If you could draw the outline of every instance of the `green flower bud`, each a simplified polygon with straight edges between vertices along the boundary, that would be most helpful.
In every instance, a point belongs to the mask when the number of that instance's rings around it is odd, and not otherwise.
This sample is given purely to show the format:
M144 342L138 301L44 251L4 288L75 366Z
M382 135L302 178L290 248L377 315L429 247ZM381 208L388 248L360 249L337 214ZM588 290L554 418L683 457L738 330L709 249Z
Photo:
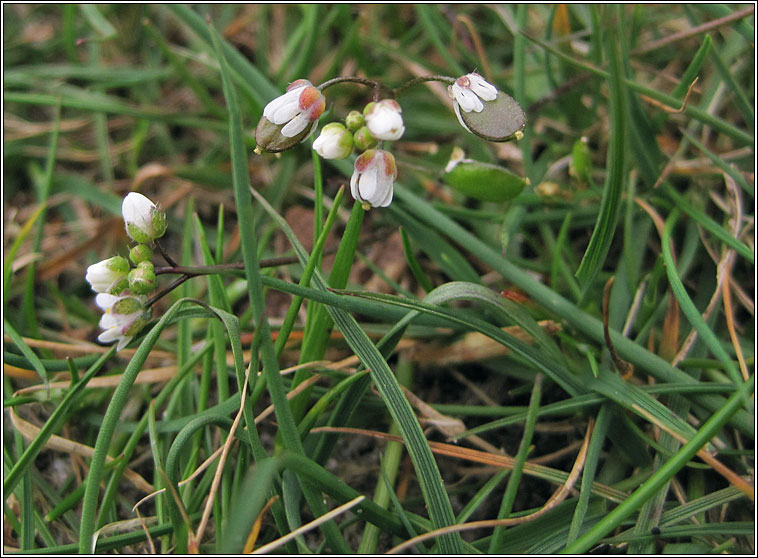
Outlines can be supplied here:
M337 122L333 122L323 127L320 136L313 142L313 149L322 157L326 159L343 159L347 157L352 153L353 147L353 136L351 132L347 130L343 124Z
M136 265L140 264L142 262L147 262L152 260L153 256L153 250L148 245L144 244L139 244L131 248L129 255L131 261Z
M356 110L352 110L347 116L345 120L345 124L350 131L356 131L365 125L365 119L362 113Z
M378 144L377 140L371 134L369 130L366 126L363 126L353 134L354 144L356 148L360 151L365 151L374 147Z
M128 279L129 285L129 289L132 293L140 295L145 295L150 293L155 290L157 282L153 262L146 261L139 264L137 268L133 269L129 274Z

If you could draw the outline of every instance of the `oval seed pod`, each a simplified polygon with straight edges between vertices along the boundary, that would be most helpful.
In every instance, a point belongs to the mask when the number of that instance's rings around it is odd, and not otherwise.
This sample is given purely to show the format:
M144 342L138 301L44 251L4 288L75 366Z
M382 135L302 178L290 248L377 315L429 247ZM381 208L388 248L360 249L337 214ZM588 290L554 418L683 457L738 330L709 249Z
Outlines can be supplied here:
M453 159L443 175L443 179L449 186L470 197L484 201L501 202L512 199L520 194L528 183L526 179L519 176L504 168L497 165L461 158L457 162Z
M525 113L517 101L502 91L498 91L496 99L491 101L483 101L484 108L480 112L473 111L467 112L460 109L458 103L454 104L455 112L463 126L472 133L489 141L498 142L503 142L523 137L523 131L527 122Z

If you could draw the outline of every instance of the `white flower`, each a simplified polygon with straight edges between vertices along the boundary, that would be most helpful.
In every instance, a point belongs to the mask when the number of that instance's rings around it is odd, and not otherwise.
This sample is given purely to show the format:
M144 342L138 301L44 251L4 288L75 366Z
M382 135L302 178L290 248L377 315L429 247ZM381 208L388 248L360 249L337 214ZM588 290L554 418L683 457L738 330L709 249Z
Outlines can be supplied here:
M166 230L166 223L165 212L157 205L143 195L135 192L130 192L125 198L122 204L122 215L125 222L127 234L134 240L139 243L148 243L162 236Z
M325 99L319 90L312 86L311 82L300 78L289 85L286 93L269 102L264 109L263 116L272 123L278 126L284 125L280 131L281 135L291 139L297 136L312 124L312 128L308 135L315 129L315 123L324 111L325 105ZM305 135L301 140L307 139Z
M366 124L372 136L379 140L397 140L401 138L405 130L401 114L402 110L400 106L395 100L390 99L386 99L378 102L369 103L364 110Z
M118 341L117 351L122 350L147 323L150 317L150 310L145 308L145 297L139 296L117 296L105 293L96 295L96 303L104 312L99 324L105 331L98 336L98 340L103 343Z
M455 100L455 105L460 107L464 112L481 112L484 107L482 100L487 101L492 101L496 99L498 95L496 87L491 84L478 74L471 73L458 78L452 86L448 86L448 92L451 98Z
M340 123L334 122L323 127L319 136L313 143L313 148L322 157L326 159L343 159L347 157L352 153L353 147L353 136L351 132L347 130L345 126Z
M87 268L85 279L89 282L94 292L103 293L117 294L125 289L127 285L126 279L129 271L129 264L126 259L120 256L115 256L92 265Z
M393 195L393 184L397 176L397 169L394 157L391 153L382 150L368 149L355 160L354 172L351 178L351 192L354 198L362 203L365 209L372 207L386 207L391 203Z

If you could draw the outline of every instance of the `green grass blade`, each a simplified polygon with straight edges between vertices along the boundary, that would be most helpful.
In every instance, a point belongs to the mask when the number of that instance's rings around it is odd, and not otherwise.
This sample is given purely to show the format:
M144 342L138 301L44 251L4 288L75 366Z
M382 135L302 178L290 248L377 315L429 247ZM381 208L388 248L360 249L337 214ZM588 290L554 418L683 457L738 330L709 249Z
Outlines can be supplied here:
M620 212L621 198L624 188L624 163L626 147L626 109L622 62L619 43L615 34L610 28L606 33L605 42L611 71L609 82L610 95L611 133L605 182L599 215L588 246L578 269L575 274L585 295L593 280L604 264L613 239Z
M398 199L410 209L417 218L465 248L503 275L508 280L521 289L537 303L601 345L605 344L602 322L597 318L588 314L551 289L536 281L526 272L502 257L500 253L489 246L465 229L401 186L396 184L395 192ZM664 382L690 384L697 383L694 379L668 362L631 340L611 330L611 339L619 355L626 360ZM717 395L697 395L691 396L694 401L713 411L721 409L726 399ZM739 411L733 415L732 422L743 432L752 436L754 431L754 422L747 412Z
M116 352L113 348L102 355L98 359L77 382L70 387L62 401L56 408L39 431L37 435L26 448L24 452L4 478L3 491L8 494L12 492L21 475L27 470L50 437L57 432L71 407L77 399L79 394L89 381ZM6 332L9 331L6 325Z
M661 251L665 264L666 271L672 291L678 302L682 311L716 358L723 364L731 380L737 385L742 381L740 375L729 356L714 333L705 321L687 293L677 271L670 248L670 239L672 230L680 214L679 209L675 209L667 219L661 240Z
M646 481L621 504L605 516L588 531L576 540L565 547L561 552L567 554L585 553L604 536L618 526L626 518L637 510L682 468L715 435L720 431L731 415L738 411L752 392L754 385L754 377L751 377L740 385L738 391L729 397L726 404L708 419L689 442L681 448L673 458L664 463L658 471Z
M11 340L19 349L46 385L49 383L48 372L38 356L36 355L12 325L4 317L4 332L9 336Z

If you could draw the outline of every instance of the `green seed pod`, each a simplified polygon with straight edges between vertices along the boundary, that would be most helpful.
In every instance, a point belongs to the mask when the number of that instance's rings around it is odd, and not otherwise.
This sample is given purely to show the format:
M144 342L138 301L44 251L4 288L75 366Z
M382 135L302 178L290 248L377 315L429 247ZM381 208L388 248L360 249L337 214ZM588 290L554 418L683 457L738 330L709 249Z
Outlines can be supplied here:
M569 174L577 178L580 182L585 183L589 182L592 169L591 156L588 144L588 139L583 136L574 143L572 150L572 154L569 169Z
M484 201L501 202L511 199L519 195L528 183L527 179L521 177L502 167L495 165L463 158L463 151L456 147L442 179L453 188L470 197Z
M489 141L498 142L504 142L513 139L522 139L527 120L524 111L516 100L499 90L496 99L492 101L482 101L484 108L479 112L472 111L468 112L462 111L456 102L454 106L456 113L464 127L472 133Z

